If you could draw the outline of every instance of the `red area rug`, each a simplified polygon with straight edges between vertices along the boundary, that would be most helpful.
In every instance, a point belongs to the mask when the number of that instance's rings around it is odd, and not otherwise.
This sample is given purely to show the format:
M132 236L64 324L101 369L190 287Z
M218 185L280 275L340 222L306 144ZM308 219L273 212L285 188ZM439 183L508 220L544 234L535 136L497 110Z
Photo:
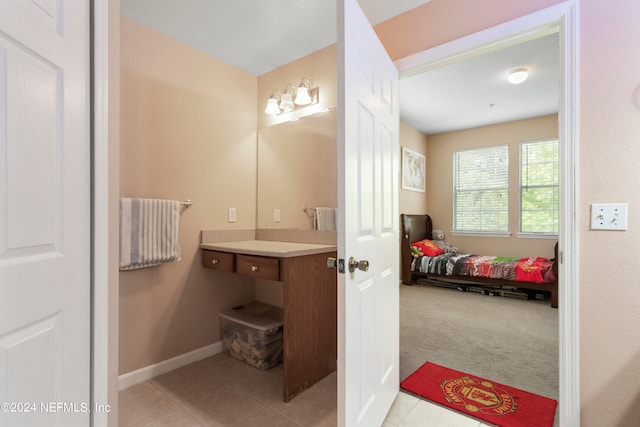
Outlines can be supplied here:
M468 415L501 427L552 427L558 401L531 393L431 363L427 362L401 382L401 388L410 393Z

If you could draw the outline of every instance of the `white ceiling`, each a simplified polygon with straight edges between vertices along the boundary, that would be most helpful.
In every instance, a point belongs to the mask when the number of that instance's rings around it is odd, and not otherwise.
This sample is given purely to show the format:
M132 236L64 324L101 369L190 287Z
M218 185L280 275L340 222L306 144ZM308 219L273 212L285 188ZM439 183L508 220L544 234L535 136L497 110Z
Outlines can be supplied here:
M121 0L121 14L133 20L257 76L265 73L336 42L336 1L325 0ZM532 49L522 45L472 59L400 81L400 103L401 119L427 134L478 126L553 113L557 111L558 87L558 40L552 36L527 43ZM358 0L370 22L375 25L432 0ZM507 85L503 80L506 71L520 66L531 67L531 77L520 86Z
M432 134L493 124L557 113L559 98L559 41L558 32L550 35L499 50L474 57L401 80L399 97L401 119L426 134ZM505 80L510 71L523 67L529 70L529 79L518 85L512 85Z

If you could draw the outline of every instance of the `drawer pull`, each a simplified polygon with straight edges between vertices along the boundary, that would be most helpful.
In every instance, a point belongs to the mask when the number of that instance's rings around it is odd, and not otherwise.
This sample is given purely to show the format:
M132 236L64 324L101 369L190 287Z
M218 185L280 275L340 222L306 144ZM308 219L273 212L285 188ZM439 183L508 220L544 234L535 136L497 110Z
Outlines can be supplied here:
M258 266L254 265L251 266L251 271L254 272L258 271Z
M211 263L214 264L214 265L219 263L219 260L217 259L212 259Z

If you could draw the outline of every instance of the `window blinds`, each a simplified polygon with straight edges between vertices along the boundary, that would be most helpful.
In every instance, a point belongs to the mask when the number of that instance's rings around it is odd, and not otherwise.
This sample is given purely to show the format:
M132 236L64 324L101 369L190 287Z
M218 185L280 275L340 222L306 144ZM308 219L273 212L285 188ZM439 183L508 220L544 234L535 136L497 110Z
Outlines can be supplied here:
M483 232L508 232L508 145L495 146L454 152L454 212L453 225L454 231Z

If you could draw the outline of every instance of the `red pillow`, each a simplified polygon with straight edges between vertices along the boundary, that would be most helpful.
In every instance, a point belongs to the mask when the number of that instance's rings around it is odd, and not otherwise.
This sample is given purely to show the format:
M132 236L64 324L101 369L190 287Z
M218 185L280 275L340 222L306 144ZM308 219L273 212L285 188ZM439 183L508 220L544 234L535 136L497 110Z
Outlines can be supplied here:
M432 256L430 257L441 255L445 251L432 241L427 239L423 240L414 242L411 245L413 250L413 248L417 249L419 255Z

